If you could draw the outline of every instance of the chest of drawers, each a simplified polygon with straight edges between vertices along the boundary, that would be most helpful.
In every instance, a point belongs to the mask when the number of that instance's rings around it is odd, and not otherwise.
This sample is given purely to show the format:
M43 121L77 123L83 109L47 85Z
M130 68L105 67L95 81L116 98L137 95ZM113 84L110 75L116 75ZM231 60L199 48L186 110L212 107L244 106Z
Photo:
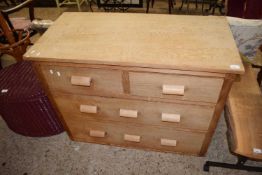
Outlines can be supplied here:
M180 16L133 14L87 13L64 13L54 24L24 56L25 60L31 60L45 88L61 116L60 117L71 139L79 141L169 152L175 152L194 155L205 155L227 97L228 93L237 74L242 74L244 69L225 18L221 17Z

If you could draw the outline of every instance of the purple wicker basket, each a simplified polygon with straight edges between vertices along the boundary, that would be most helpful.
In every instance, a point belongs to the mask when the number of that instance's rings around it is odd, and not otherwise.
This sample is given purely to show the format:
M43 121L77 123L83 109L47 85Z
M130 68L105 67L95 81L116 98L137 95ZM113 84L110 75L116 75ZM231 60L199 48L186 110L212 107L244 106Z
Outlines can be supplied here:
M1 70L0 73L0 114L7 124L9 128L15 132L25 136L38 137L49 136L53 135L58 134L64 131L63 127L58 119L57 115L48 98L42 88L32 67L31 63L27 61L23 61L10 66Z

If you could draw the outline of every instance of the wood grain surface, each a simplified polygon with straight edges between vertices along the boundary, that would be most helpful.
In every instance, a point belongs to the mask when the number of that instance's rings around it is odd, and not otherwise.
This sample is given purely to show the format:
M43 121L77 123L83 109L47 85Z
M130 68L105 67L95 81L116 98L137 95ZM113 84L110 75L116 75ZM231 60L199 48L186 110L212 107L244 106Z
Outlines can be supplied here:
M224 79L220 78L198 77L194 76L162 74L154 73L144 73L130 72L130 93L133 95L152 97L164 98L169 99L176 99L192 101L196 101L209 102L216 103L218 99L220 90L221 90ZM165 93L163 87L164 85L175 86L183 86L184 90L183 94L179 95L169 94Z
M262 151L262 96L261 91L257 83L256 78L250 66L246 66L246 73L241 77L241 81L234 83L228 97L228 108L230 113L229 118L231 128L233 133L234 143L233 152L253 159L257 159L262 160L262 152L260 154L254 152L254 149L259 149Z
M86 118L75 116L71 120L67 120L67 124L70 126L70 130L72 133L74 141L75 140L94 143L105 144L128 147L139 148L161 151L168 152L181 152L189 154L198 155L204 138L204 133L195 133L189 132L177 131L171 128L164 128L145 125L134 125L129 123L113 122L99 122L91 121ZM105 138L93 137L89 137L90 130L96 130L106 132ZM167 146L161 144L161 139L176 140L176 146ZM129 137L131 141L126 141L124 135L134 136L133 137ZM66 118L69 116L65 116Z
M72 95L67 95L60 93L54 93L53 96L63 116L72 116L65 120L69 120L75 116L86 118L90 120L98 121L120 121L126 123L135 123L149 125L155 125L167 127L171 127L175 129L181 128L185 130L192 130L202 132L207 130L213 114L214 107L212 106L189 105L170 103L150 102L135 100L121 99L90 96ZM162 121L162 113L176 114L180 114L180 122L176 123L172 122L166 122ZM137 112L137 118L120 117L119 114L120 109L125 109L132 110ZM84 105L97 106L97 114L87 113L82 113L79 109L80 105Z
M237 48L225 17L209 16L194 16L172 15L149 14L113 13L77 13L63 13L55 23L48 30L28 51L24 56L26 60L49 61L83 63L91 63L115 65L145 67L206 71L228 73L243 73L244 70Z

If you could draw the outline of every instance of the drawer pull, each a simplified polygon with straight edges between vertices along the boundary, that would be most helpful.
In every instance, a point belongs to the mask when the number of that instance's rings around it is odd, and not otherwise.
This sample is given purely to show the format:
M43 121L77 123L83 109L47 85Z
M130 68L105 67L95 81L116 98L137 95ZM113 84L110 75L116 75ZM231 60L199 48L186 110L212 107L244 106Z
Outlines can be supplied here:
M124 140L134 142L140 142L140 136L135 135L131 135L125 134L124 136Z
M176 95L184 95L185 86L181 85L163 85L162 89L163 93L163 94Z
M161 141L161 145L166 146L171 146L175 147L177 145L177 141L175 140L167 139L163 139L162 137Z
M181 119L180 114L176 114L162 113L161 117L162 119L162 121L167 122L180 122L180 117Z
M91 77L77 76L71 76L71 84L74 85L86 86L90 86L91 82Z
M124 117L137 118L138 116L138 111L136 110L130 110L124 109L120 109L120 117Z
M87 113L93 113L93 114L97 113L97 106L87 105L80 105L80 112Z
M92 137L105 137L106 132L105 131L95 130L90 130L89 135Z

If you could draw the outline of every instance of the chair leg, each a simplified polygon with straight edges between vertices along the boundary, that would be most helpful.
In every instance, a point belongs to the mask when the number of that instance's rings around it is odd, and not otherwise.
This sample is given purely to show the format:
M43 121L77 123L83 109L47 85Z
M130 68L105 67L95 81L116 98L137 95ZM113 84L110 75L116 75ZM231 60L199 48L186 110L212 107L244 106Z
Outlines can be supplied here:
M187 6L187 15L189 12L189 0L186 0Z
M179 9L180 10L183 8L184 2L185 1L187 0L182 0L182 3Z
M77 5L79 13L80 12L83 11L81 9L81 5L79 0L76 0Z
M155 0L151 0L151 7L153 8Z
M202 15L204 15L204 0L202 0L202 10L201 8L202 12Z
M168 0L168 4L169 8L168 6L169 10L169 14L171 14L172 9L171 11L172 5L172 0Z
M214 15L217 4L217 0L214 2L213 1L212 8L212 15Z
M223 0L220 5L219 7L219 11L221 15L225 15L225 11L224 13L223 10L225 7L225 0Z
M196 9L198 9L198 0L195 0Z
M170 0L171 9L175 8L174 7L174 1L172 0Z
M61 13L60 3L59 0L56 0L56 4L58 9L60 12Z
M89 6L90 11L93 12L92 6L92 2L94 1L91 0L84 0L87 6Z
M147 2L147 6L146 13L150 12L149 11L149 8L150 0L145 1Z
M209 169L211 166L216 167L226 168L233 169L242 170L258 172L262 172L262 167L260 167L248 166L244 165L247 160L247 158L243 156L238 156L238 160L236 164L231 164L219 162L207 161L206 162L204 165L203 170L207 172L209 171Z

